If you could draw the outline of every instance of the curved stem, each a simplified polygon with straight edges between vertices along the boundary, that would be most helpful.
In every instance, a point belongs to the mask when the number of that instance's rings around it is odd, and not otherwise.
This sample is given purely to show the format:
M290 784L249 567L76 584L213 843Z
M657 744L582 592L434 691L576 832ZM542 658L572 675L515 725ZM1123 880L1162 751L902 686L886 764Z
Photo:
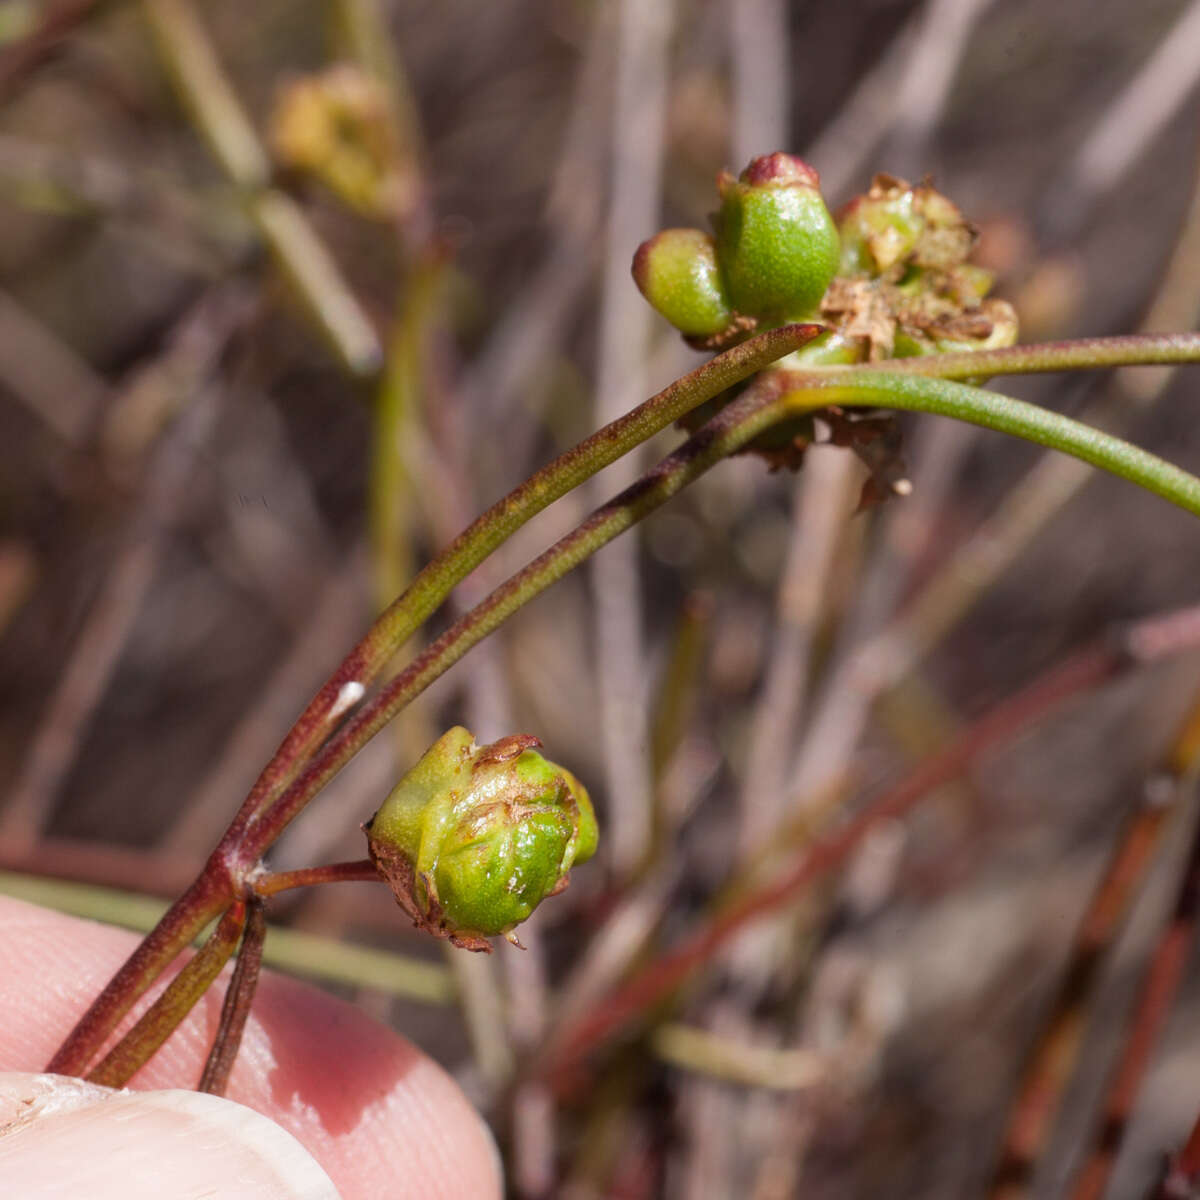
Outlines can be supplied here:
M216 978L236 947L246 921L246 904L239 900L228 909L206 942L131 1029L86 1077L91 1082L111 1087L122 1087L162 1045Z
M779 369L767 373L681 449L489 596L400 673L331 740L283 795L241 851L257 857L340 767L408 702L524 603L662 502L702 470L737 449L782 416L836 404L881 406L940 414L1013 435L1068 453L1138 484L1200 516L1200 479L1125 441L1029 403L957 382L869 369L850 369L828 376Z
M226 836L226 845L235 844L241 831L294 780L300 767L404 643L437 608L457 584L531 518L571 490L702 403L811 340L822 328L814 325L789 325L764 333L707 362L554 460L488 509L417 575L411 585L380 617L307 706L259 778Z
M724 458L735 452L787 413L788 405L772 385L753 385L687 442L494 591L432 643L336 733L272 807L247 832L237 851L249 862L258 858L302 809L372 736L474 646L533 598Z
M1136 365L1200 363L1200 333L1173 333L1078 339L976 351L952 353L889 360L855 370L926 375L946 379L966 379L1014 374L1039 373ZM813 372L842 371L841 367L816 367Z
M868 369L854 369L818 378L807 372L777 371L770 374L786 392L784 399L789 411L806 411L830 405L871 406L936 413L1009 434L1067 453L1150 490L1191 513L1200 515L1200 479L1195 476L1115 436L1024 401L949 380Z
M716 357L560 456L488 510L418 575L409 589L390 606L310 702L262 773L202 874L143 941L80 1020L46 1068L64 1074L81 1074L122 1017L213 916L225 909L235 893L228 865L236 858L243 876L284 826L380 726L525 600L521 599L491 625L479 628L439 667L431 646L387 691L386 714L365 732L361 722L335 739L297 782L301 767L401 645L439 605L458 582L528 520L557 499L700 404L807 342L821 330L817 325L791 325L768 332ZM272 820L255 838L252 848L242 844L252 817L282 796L288 797L287 818ZM425 673L418 682L414 673L419 664ZM370 711L378 715L381 707L378 697ZM611 530L609 539L626 526Z
M712 466L785 416L834 404L879 406L938 413L1054 447L1146 487L1189 511L1200 514L1200 480L1129 443L1024 402L918 372L977 374L1107 365L1200 360L1200 337L1189 335L1111 339L893 362L885 370L874 367L769 371L672 455L495 591L432 644L324 744L339 720L355 706L398 648L466 575L533 515L685 413L810 340L820 327L797 325L770 331L719 356L564 454L487 511L419 575L410 588L386 611L306 708L258 780L203 873L120 970L53 1058L47 1069L79 1074L130 1007L210 918L227 907L254 864L287 824L370 737L477 643L524 604ZM211 954L203 950L118 1048L138 1033L137 1056L154 1038L142 1028L153 1013L161 1025L165 1004L176 1024L218 971L185 996L175 986L192 988L215 955L232 953L215 934ZM110 1055L97 1069L106 1081L124 1071L128 1050L115 1066Z

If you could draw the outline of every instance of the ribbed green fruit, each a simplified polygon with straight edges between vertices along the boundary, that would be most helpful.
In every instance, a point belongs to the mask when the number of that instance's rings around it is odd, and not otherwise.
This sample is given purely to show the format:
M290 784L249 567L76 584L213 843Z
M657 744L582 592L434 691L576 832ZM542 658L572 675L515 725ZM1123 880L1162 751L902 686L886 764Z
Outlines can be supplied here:
M512 930L543 900L565 887L570 867L591 857L597 845L597 825L587 792L570 772L550 762L534 749L538 739L518 734L481 747L466 729L456 726L441 736L390 794L366 828L371 857L392 888L397 900L418 926L468 949L487 950L487 937L502 935L512 939Z

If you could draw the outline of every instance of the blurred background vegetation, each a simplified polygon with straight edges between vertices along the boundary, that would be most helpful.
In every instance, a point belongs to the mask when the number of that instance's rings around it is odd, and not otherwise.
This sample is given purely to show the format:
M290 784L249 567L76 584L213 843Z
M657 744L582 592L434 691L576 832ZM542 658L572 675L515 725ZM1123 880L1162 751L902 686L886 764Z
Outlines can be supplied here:
M780 0L441 0L207 0L0 0L0 754L3 887L134 924L191 878L292 719L383 604L478 511L559 451L701 361L640 301L627 272L635 245L663 225L704 225L717 171L779 148L811 160L833 206L866 188L875 171L934 180L980 227L977 259L993 268L1029 339L1194 327L1200 300L1200 210L1196 175L1200 5L1179 0L941 0L787 4ZM1046 1013L1089 891L1131 817L1151 804L1171 830L1096 988L1079 1073L1030 1193L1056 1196L1089 1147L1092 1111L1187 842L1189 740L1177 734L1197 697L1195 654L1095 693L929 798L908 824L879 826L843 872L707 957L689 986L591 1059L586 1087L548 1087L535 1072L560 1027L707 919L740 866L743 889L789 854L955 737L992 704L1117 623L1195 600L1196 533L1182 511L1036 448L927 419L903 422L913 496L852 516L864 474L847 453L815 450L797 477L731 461L516 617L404 714L290 830L273 861L284 868L363 853L359 828L407 764L453 720L485 739L530 731L590 786L605 830L601 857L530 923L527 952L448 956L410 929L383 888L328 888L274 905L268 949L348 992L454 1069L496 1126L516 1196L982 1196L1023 1059ZM1005 390L1112 427L1192 470L1200 469L1193 377L1161 370L1004 382ZM1181 1003L1159 1050L1110 1194L1136 1195L1195 1117L1199 1028ZM630 478L622 463L527 527L459 592L469 604Z

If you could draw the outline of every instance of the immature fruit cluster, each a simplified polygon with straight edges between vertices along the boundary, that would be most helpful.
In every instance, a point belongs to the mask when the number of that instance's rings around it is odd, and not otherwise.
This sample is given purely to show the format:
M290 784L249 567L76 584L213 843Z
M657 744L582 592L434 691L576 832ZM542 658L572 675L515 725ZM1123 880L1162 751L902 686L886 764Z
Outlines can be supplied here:
M717 182L721 202L711 236L698 229L667 229L639 246L633 262L633 277L646 299L698 349L721 350L759 331L790 322L811 322L818 333L766 373L779 375L813 366L841 366L943 352L983 350L1014 344L1017 336L1016 314L1005 301L986 298L992 274L968 261L976 236L957 206L927 183L914 186L891 176L877 174L868 191L850 201L833 221L820 194L818 174L799 158L777 153L754 159L738 178L723 172ZM907 490L897 424L885 412L830 409L818 414L832 441L851 448L872 471L860 504L865 507ZM762 456L772 468L797 469L818 432L812 411L781 419L748 443L741 452ZM694 433L739 392L736 387L690 410L678 423Z
M666 229L642 244L634 255L633 278L648 301L698 348L719 350L760 330L793 321L818 320L828 330L788 360L790 364L843 364L956 350L983 349L1013 344L1017 333L1015 314L1006 302L984 298L992 282L990 273L967 261L976 235L955 205L927 183L914 186L892 176L876 175L869 190L845 205L836 224L822 200L817 172L797 157L778 153L755 158L737 178L724 171L717 180L721 204L713 219L714 235L695 229Z
M754 159L737 179L725 172L717 179L721 205L714 217L715 237L697 229L666 229L641 245L633 257L634 280L650 304L695 344L716 349L748 335L756 329L811 317L837 270L840 254L837 230L820 193L817 172L801 160L781 152Z
M488 937L501 935L515 941L513 930L544 898L565 888L570 867L591 857L597 845L597 826L587 791L569 771L551 763L535 750L538 739L518 734L481 747L463 727L454 727L441 736L390 794L365 828L370 856L400 904L418 927L467 949L489 951Z
M993 282L990 272L967 261L976 235L957 207L927 183L914 186L892 176L877 175L868 191L850 201L838 216L842 250L839 274L822 299L821 314L844 338L861 338L870 360L953 351L987 349L1014 344L1017 336L1016 314L1004 300L984 299Z

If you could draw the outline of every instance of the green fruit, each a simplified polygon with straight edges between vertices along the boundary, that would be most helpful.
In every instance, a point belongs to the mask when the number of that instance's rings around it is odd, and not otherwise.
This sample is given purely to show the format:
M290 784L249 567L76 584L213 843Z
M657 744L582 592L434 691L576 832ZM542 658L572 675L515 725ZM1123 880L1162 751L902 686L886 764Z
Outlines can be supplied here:
M699 229L674 228L662 231L640 245L633 258L632 273L636 284L649 303L685 336L705 338L717 335L730 325L733 315L717 263L713 238Z
M597 845L597 826L587 792L573 775L536 752L537 739L517 734L481 748L466 729L456 726L440 737L391 793L366 827L370 856L391 886L396 899L419 927L469 949L488 950L487 937L502 935L514 940L511 932L544 898L565 888L570 867L591 857Z
M736 311L778 323L803 319L812 315L839 266L840 248L838 232L821 195L817 172L797 157L779 153L754 159L737 180L725 172L718 180L722 204L716 217L718 258L732 304Z

